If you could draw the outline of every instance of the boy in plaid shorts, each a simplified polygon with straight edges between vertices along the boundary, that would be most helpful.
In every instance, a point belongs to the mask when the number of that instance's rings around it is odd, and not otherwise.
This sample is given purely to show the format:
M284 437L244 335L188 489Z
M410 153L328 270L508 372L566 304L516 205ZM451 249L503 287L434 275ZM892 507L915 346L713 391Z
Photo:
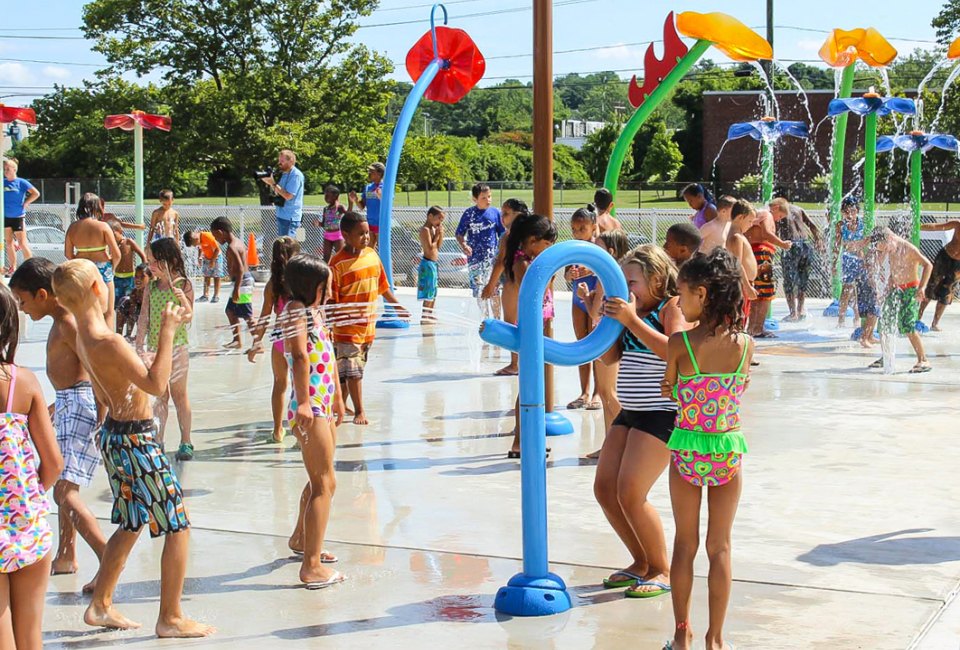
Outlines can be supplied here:
M106 541L95 518L80 498L80 487L88 487L101 461L95 437L99 419L90 377L82 366L76 352L76 323L74 317L58 303L52 288L52 278L56 267L50 260L34 257L23 263L10 280L10 287L19 300L22 311L35 321L50 315L53 320L46 347L46 373L56 392L56 399L51 408L55 426L57 441L64 459L64 469L54 488L54 498L59 510L59 546L51 567L54 575L77 573L76 536L78 532L98 557L102 557ZM92 582L82 589L86 592L92 589Z

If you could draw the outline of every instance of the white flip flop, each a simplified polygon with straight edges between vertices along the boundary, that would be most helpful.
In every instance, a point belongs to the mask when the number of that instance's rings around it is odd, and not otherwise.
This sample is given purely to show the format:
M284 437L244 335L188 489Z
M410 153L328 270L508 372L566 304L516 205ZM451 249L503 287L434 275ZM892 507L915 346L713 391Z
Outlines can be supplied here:
M333 575L328 580L319 582L312 582L304 583L304 587L308 590L320 590L343 582L347 579L343 574L336 570Z

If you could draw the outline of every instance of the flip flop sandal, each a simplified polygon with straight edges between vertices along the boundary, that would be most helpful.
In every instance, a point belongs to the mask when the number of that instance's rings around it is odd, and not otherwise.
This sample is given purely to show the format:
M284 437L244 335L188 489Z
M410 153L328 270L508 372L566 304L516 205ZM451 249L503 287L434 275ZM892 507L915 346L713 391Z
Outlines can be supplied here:
M759 339L775 339L779 337L775 334L768 331L763 331L752 338Z
M324 549L321 552L321 564L333 564L339 562L338 558ZM302 557L305 553L301 550L297 550L291 549L291 551L294 555L298 557Z
M586 400L581 397L571 402L566 405L567 410L575 410L583 408L587 404L587 400Z
M604 588L609 589L629 587L634 585L642 581L642 577L627 571L617 571L609 577L603 580L603 584ZM611 577L619 575L622 576L629 576L629 579L615 580L611 580Z
M917 364L909 370L909 374L919 374L926 373L932 371L932 366L928 364Z
M586 404L585 409L590 411L601 410L602 408L602 404L601 400L597 399L596 400L592 400Z
M875 361L868 366L869 369L879 369L883 367L884 363L883 359L881 358Z
M519 371L510 371L502 368L494 372L494 376L517 376Z
M671 589L670 585L657 581L647 581L641 580L624 592L626 598L651 598L663 595L669 593ZM653 591L639 591L635 588L643 586L653 586L658 588Z
M304 587L308 590L318 590L339 584L345 581L346 577L338 571L336 571L327 581L311 582L304 583Z

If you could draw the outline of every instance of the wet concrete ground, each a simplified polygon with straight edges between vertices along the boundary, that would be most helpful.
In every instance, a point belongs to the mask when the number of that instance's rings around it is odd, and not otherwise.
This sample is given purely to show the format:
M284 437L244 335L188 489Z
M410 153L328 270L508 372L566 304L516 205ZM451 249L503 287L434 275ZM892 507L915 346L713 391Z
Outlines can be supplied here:
M176 463L194 526L185 600L187 613L219 627L216 637L199 641L156 641L151 633L158 606L160 541L141 538L122 577L116 600L123 613L146 624L142 631L108 632L89 628L80 620L87 600L77 592L95 569L94 555L81 543L81 573L51 578L44 625L46 643L50 648L132 647L329 648L365 647L660 648L674 628L669 596L636 602L602 589L601 579L629 560L592 497L594 462L581 459L603 441L601 412L573 411L574 435L553 439L548 474L551 568L566 580L577 606L565 615L544 619L498 619L492 608L494 594L520 567L519 462L506 460L516 380L491 376L507 357L484 358L463 298L442 296L438 304L446 325L379 332L364 387L372 422L369 427L343 426L338 430L337 488L326 546L340 557L338 568L350 577L345 584L319 592L304 591L297 581L298 564L285 547L306 473L290 436L282 446L268 443L270 367L217 351L223 305L199 305L190 378L197 456L191 463ZM901 339L896 375L864 369L874 358L820 317L788 329L775 341L764 341L745 404L744 425L752 453L745 459L743 497L733 533L734 584L726 635L739 648L957 648L960 635L960 607L952 600L960 583L960 488L952 465L960 403L960 309L954 308L943 322L950 333L924 337L935 372L909 376L908 344ZM697 638L706 630L706 560L703 551L698 561L692 621ZM41 372L46 325L34 323L17 359ZM110 494L104 474L84 494L109 535ZM673 526L665 476L650 493L672 543ZM557 369L557 403L563 404L577 396L576 369ZM558 302L557 337L571 339L568 297ZM166 433L170 449L178 438L175 426Z

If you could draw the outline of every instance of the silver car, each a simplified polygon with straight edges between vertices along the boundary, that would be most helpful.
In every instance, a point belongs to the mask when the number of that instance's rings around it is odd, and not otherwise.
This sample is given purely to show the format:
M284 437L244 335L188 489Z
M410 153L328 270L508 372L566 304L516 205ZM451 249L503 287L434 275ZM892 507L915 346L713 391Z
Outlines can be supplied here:
M61 264L67 260L64 254L65 232L58 228L42 225L27 225L25 231L27 240L33 255L51 260L54 264Z
M438 256L438 274L439 286L446 287L464 288L469 286L469 279L466 254L464 255L455 237L446 237L441 244ZM412 259L413 267L413 273L416 274L422 257L418 255Z

